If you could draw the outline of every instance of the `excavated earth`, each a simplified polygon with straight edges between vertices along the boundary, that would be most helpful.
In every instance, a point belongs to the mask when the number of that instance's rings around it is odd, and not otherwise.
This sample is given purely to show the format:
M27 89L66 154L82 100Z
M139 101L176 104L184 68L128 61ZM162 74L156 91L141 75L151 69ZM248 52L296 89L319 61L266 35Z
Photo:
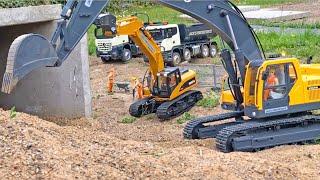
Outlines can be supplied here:
M278 147L255 153L231 153L227 154L219 152L214 146L214 139L192 141L183 139L181 134L184 126L179 124L174 120L161 122L153 115L142 118L131 124L124 124L120 122L123 117L127 115L128 107L132 100L132 95L118 90L112 96L106 93L107 70L112 64L102 64L97 58L91 58L91 74L94 115L92 119L49 119L44 120L37 117L17 112L16 118L10 118L10 111L0 111L0 179L126 179L252 179L320 179L320 145L307 145L301 146L295 145ZM139 60L135 60L127 64L116 63L117 76L116 81L128 81L134 75L140 77L147 67ZM196 107L191 110L191 114L202 116L221 112L220 108L210 109Z

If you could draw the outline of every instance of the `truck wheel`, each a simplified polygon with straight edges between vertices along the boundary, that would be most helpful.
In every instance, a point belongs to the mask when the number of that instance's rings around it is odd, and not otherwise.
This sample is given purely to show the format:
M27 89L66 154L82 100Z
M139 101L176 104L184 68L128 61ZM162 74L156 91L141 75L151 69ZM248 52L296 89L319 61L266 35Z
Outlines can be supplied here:
M185 48L183 54L183 56L184 60L189 62L191 59L191 51L187 48Z
M130 50L128 49L123 49L122 57L121 61L122 59L122 62L127 63L132 59L132 54Z
M208 57L210 54L208 45L202 45L201 50L201 57L204 58Z
M107 63L109 60L109 58L103 57L101 57L101 59L103 63Z
M175 51L172 55L172 61L171 65L174 66L178 66L181 62L181 58L180 53L176 52Z
M216 56L218 51L217 48L217 46L215 45L211 45L210 48L210 55L212 58Z

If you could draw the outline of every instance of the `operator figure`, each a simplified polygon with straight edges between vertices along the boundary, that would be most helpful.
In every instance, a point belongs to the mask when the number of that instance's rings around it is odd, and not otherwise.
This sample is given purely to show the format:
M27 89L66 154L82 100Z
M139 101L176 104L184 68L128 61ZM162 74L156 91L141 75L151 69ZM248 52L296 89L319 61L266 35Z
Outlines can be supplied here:
M278 85L279 85L279 81L275 74L275 69L270 69L269 71L269 75L266 82L266 89L264 91L264 101L267 101L270 96L271 91L272 89L270 88Z
M107 87L107 91L109 94L113 93L113 87L115 76L115 69L113 65L112 65L108 73L108 78Z

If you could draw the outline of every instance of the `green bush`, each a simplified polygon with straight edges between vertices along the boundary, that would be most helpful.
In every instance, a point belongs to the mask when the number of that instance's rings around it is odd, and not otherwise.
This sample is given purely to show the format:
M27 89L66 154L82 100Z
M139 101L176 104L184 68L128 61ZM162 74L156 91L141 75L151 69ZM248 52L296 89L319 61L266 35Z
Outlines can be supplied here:
M136 121L137 119L137 118L130 116L124 116L126 117L122 118L121 123L128 124L130 124Z
M184 123L196 118L197 117L187 112L185 112L178 120L177 118L177 123L180 124L184 124Z
M211 92L204 96L205 97L196 104L199 106L205 107L209 108L213 108L216 107L219 103L220 96L216 92L212 91Z

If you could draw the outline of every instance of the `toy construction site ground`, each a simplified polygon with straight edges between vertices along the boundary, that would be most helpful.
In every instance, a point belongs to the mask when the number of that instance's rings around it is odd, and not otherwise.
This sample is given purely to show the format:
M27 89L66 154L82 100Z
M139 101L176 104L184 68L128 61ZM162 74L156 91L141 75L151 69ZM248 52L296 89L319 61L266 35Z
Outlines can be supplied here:
M32 178L72 179L76 178L85 179L93 178L108 179L114 178L119 179L165 179L170 178L197 179L320 179L320 145L307 145L301 146L295 145L278 147L254 153L242 153L238 152L225 154L220 152L215 148L214 140L184 140L182 136L183 124L177 124L176 119L169 121L161 122L153 115L141 118L131 124L125 124L120 122L122 118L128 114L128 108L132 100L131 95L118 90L112 95L106 94L107 70L112 64L102 64L98 58L91 58L90 62L93 104L93 118L88 120L82 119L69 120L65 119L47 121L19 112L16 117L10 120L10 112L0 110L0 179L17 178ZM116 63L115 67L117 71L116 81L128 81L132 75L141 77L147 67L139 59L126 64ZM191 114L198 116L221 113L221 108L208 109L200 107L196 107L191 110Z

